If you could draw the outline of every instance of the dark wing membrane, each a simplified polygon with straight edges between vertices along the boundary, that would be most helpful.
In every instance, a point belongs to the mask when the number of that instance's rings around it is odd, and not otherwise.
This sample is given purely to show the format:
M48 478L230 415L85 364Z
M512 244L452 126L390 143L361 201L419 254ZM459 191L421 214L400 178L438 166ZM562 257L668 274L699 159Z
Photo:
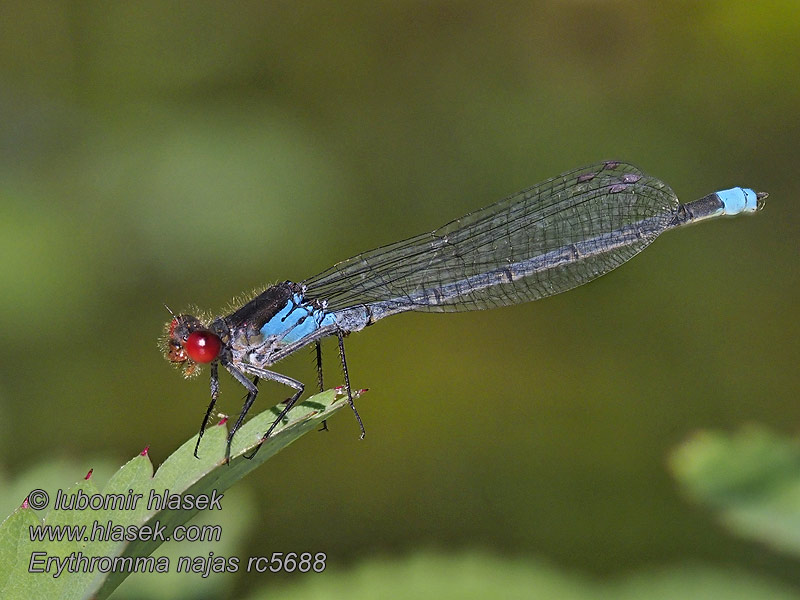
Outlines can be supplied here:
M615 268L642 250L674 219L679 203L670 187L627 163L605 162L562 174L447 224L435 230L352 257L305 281L306 297L328 300L328 310L337 310L357 305L388 301L417 311L459 311L481 309L530 301L564 291L593 279ZM498 281L496 285L475 285L476 276L497 271L588 240L596 239L641 222L649 225L638 230L632 243L583 256L576 252L574 259L511 281ZM437 295L437 290L458 288L458 294Z

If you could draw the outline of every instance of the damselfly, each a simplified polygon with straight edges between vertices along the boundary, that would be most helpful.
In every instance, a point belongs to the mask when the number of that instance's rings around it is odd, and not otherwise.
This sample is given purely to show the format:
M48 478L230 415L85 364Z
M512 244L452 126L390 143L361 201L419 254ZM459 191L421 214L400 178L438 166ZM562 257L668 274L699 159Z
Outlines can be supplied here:
M301 382L267 368L306 345L315 344L319 386L322 390L321 338L336 336L348 399L364 437L364 428L353 401L344 347L344 337L390 315L407 311L442 312L476 310L532 301L568 290L609 272L639 253L663 231L714 217L754 212L762 208L766 193L738 187L714 193L682 205L668 185L627 163L608 161L560 175L429 232L352 257L315 276L298 283L287 281L270 287L228 315L207 322L186 313L175 316L168 324L163 349L168 360L183 367L185 376L193 374L201 363L211 363L211 399L201 425L194 456L219 394L218 366L228 371L247 391L244 405L227 438L226 461L230 458L230 444L257 396L260 378L280 382L295 391L261 439L263 443L296 403L305 388Z

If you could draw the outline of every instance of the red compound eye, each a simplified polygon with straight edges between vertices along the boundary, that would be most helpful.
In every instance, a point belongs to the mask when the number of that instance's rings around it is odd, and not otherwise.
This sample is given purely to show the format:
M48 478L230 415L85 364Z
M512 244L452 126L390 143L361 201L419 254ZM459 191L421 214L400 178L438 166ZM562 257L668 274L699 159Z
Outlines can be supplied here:
M207 363L211 362L217 358L221 349L221 340L217 335L209 331L199 330L191 333L186 341L185 346L189 358L198 363Z

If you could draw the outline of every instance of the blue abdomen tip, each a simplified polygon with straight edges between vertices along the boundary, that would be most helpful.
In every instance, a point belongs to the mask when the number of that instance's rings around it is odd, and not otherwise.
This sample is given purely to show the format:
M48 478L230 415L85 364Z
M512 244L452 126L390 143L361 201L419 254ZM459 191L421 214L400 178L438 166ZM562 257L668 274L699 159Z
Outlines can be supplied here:
M744 212L753 212L758 210L758 200L756 192L749 188L736 187L726 190L718 191L716 194L720 199L724 205L723 214L728 215L735 215Z

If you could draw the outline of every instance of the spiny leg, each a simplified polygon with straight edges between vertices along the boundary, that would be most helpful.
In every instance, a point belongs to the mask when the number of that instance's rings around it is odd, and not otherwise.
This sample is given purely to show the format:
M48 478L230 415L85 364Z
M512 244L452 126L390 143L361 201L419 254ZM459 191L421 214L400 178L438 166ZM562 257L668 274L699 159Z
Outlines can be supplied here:
M277 426L283 420L302 394L304 390L304 384L296 380L284 375L263 369L257 368L249 365L244 368L252 374L256 374L263 379L266 379L278 382L293 388L296 390L295 394L288 400L276 419L263 436L251 454L245 456L248 460L253 458L260 448Z
M317 379L318 387L320 392L324 391L323 375L322 360L322 355L321 344L319 340L315 342L316 361L317 369Z
M199 431L198 438L194 451L195 458L198 458L198 452L200 441L204 434L204 432L210 418L210 415L217 401L219 393L219 389L218 366L216 362L212 362L210 369L210 387L211 399L204 417Z
M318 386L320 393L324 391L322 357L321 343L318 339L315 343L315 347L317 371L317 380ZM323 420L321 427L318 431L328 431L327 420Z
M255 386L257 386L259 382L259 377L255 376L252 380L252 384ZM247 392L243 397L242 395L242 399L246 398L247 394Z
M346 361L344 347L343 336L340 331L337 335L338 337L339 349L345 381L345 385L349 404L354 413L360 428L361 433L360 438L364 440L365 434L365 429L360 416L356 408L353 400Z
M254 383L250 381L242 371L228 363L222 363L225 367L237 381L246 388L247 394L241 411L235 423L229 432L227 438L225 462L229 464L230 460L232 438L241 426L244 419L258 395L258 389Z

